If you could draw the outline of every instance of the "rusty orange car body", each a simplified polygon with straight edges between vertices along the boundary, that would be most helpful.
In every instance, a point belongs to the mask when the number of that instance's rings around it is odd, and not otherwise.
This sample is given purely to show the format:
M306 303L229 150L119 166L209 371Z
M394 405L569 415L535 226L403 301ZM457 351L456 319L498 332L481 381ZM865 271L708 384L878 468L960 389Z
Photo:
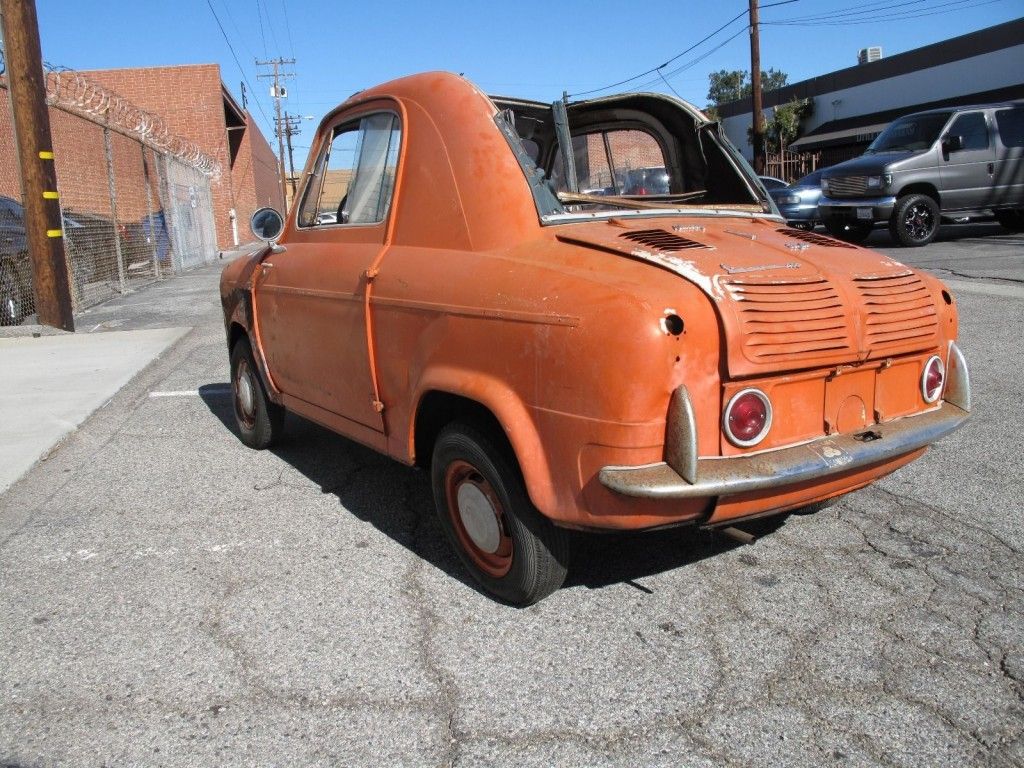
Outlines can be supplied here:
M558 587L568 560L564 529L631 530L691 523L712 526L814 504L864 486L913 460L968 417L970 390L966 364L956 344L958 318L954 299L939 280L864 248L787 227L747 164L700 112L681 101L654 94L632 94L559 106L487 96L460 76L431 72L398 80L351 96L321 122L292 212L275 242L224 269L221 287L239 426L257 448L276 438L285 408L409 465L430 466L441 453L448 469L434 469L435 495L446 530L467 566L489 591L513 603L530 603ZM639 144L661 149L661 160L636 159L635 166L664 164L672 181L671 194L648 198L618 194L615 163L627 162ZM463 447L467 440L502 457L490 466ZM570 135L574 153L558 149Z

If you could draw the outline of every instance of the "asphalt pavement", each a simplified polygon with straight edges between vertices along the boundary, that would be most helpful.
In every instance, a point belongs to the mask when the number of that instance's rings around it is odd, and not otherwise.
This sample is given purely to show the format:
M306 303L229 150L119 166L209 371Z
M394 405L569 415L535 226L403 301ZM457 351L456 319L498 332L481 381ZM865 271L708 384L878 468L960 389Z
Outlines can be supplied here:
M574 538L574 563L565 588L523 611L498 604L476 590L442 537L425 476L290 415L283 444L269 452L252 452L238 441L232 424L227 356L216 291L218 264L94 309L89 329L190 328L0 498L0 765L223 765L1008 766L1024 764L1024 533L1020 525L1024 418L1015 375L1024 354L1024 267L1016 240L985 230L974 243L950 238L923 249L880 248L906 261L936 260L928 267L971 288L955 292L961 312L961 341L971 366L975 408L970 422L917 462L815 515L792 515L745 527L759 536L749 547L696 529Z

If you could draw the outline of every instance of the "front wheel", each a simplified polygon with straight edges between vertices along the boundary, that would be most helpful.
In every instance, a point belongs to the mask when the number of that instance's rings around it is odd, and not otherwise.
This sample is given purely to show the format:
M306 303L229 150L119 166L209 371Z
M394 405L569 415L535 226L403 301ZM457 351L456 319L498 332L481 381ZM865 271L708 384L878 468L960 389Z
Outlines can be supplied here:
M232 397L236 421L242 442L254 449L261 450L271 446L280 436L283 430L284 414L283 408L269 400L257 370L250 343L247 337L242 337L234 345L231 356Z
M824 224L827 231L831 236L844 241L856 244L862 243L870 234L873 228L873 222L859 221L847 222L832 220L826 220Z
M441 525L460 558L475 579L491 594L514 605L525 606L535 603L558 589L565 579L569 557L569 541L567 532L556 527L533 506L513 461L495 440L471 426L457 422L444 427L435 444L432 463L433 493Z
M937 233L939 226L939 207L935 200L925 194L911 194L899 199L894 208L889 224L890 235L904 247L918 247L930 243Z

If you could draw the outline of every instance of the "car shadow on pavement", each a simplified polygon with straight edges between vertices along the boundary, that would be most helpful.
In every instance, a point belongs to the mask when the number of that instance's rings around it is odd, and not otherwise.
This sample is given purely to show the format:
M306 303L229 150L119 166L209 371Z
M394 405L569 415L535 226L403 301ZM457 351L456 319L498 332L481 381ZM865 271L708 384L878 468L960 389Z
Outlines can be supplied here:
M428 473L404 465L289 412L281 442L268 450L318 486L322 493L335 495L343 508L448 575L482 593L448 544L436 516ZM625 583L645 593L654 591L638 580L669 570L682 568L743 545L718 533L689 526L648 532L572 533L572 561L565 587L602 588ZM238 435L227 383L213 383L201 386L198 393L212 414L232 433ZM769 534L784 522L781 516L743 526L757 536Z

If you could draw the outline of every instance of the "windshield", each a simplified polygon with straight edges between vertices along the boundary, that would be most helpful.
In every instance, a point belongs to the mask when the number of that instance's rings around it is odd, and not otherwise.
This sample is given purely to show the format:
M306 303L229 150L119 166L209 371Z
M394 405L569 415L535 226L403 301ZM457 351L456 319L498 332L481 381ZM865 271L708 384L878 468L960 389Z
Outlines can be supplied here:
M920 151L929 149L937 138L942 128L948 120L952 112L938 112L904 117L893 122L874 140L865 152L867 154L890 151Z

